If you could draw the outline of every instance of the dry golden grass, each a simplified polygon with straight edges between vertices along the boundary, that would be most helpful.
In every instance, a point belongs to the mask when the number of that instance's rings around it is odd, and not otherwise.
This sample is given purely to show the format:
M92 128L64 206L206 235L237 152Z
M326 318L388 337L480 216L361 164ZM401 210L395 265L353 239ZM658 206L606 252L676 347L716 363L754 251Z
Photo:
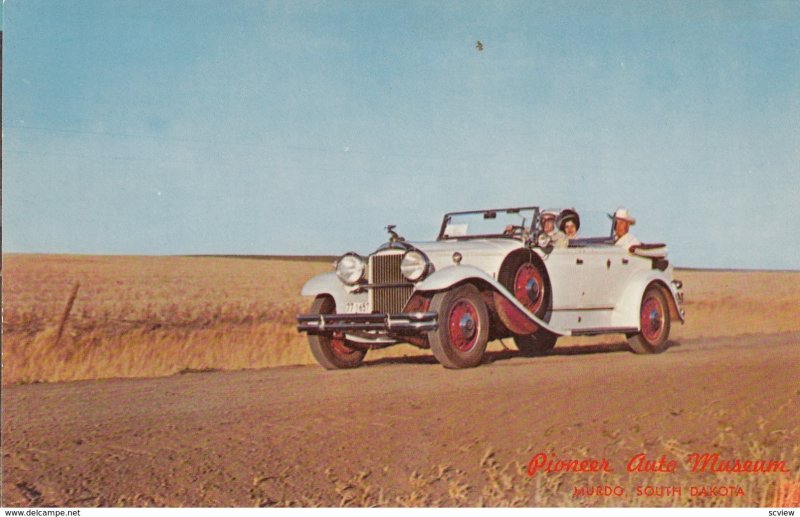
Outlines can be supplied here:
M185 370L254 368L314 363L303 336L294 331L294 315L307 309L310 301L298 295L302 284L313 275L330 270L330 263L292 260L197 257L126 257L10 254L3 257L3 383L9 383L168 375ZM800 296L800 273L683 271L678 274L686 286L688 325L673 327L675 339L800 330L793 307ZM370 352L369 358L425 354L409 345ZM81 284L61 338L56 340L62 315L75 283ZM619 335L596 338L564 338L561 344L594 344L620 341ZM502 350L500 343L492 343L489 350Z
M800 330L800 321L797 317L797 303L800 298L800 272L751 272L729 271L691 271L677 271L675 276L683 280L688 318L687 326L677 327L676 338L685 337L690 338L730 336L748 334L788 332Z
M302 284L313 275L330 270L330 262L199 257L118 257L8 254L4 256L3 315L3 383L55 381L119 377L161 376L187 370L256 368L314 363L304 336L295 332L295 314L306 311L310 302L299 294ZM61 316L76 281L81 285L61 338L56 339ZM409 345L396 355L417 352ZM386 355L386 351L379 351L371 357Z

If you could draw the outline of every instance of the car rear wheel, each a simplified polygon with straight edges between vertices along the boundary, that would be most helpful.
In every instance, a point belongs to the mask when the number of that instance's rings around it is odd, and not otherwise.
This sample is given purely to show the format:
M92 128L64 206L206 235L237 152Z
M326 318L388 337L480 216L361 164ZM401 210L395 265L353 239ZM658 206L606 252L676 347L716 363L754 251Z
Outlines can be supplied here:
M533 334L522 336L515 335L513 338L516 345L521 354L525 356L537 356L544 355L555 347L558 337L559 336L543 329L542 329Z
M629 344L633 352L640 354L662 353L667 347L667 341L670 330L670 315L668 302L662 290L657 287L649 287L644 293L640 309L640 332L628 337Z
M427 334L432 352L439 362L446 368L464 368L475 367L481 363L488 342L489 328L489 317L488 310L477 289L471 285L464 285L448 291L437 293L431 301L430 310L438 313L438 329Z
M334 333L309 334L308 338L311 351L318 363L328 370L352 368L360 366L366 354L366 350L361 350L350 347L343 333L333 332ZM335 300L328 296L318 296L313 302L310 313L316 315L323 314L336 314Z

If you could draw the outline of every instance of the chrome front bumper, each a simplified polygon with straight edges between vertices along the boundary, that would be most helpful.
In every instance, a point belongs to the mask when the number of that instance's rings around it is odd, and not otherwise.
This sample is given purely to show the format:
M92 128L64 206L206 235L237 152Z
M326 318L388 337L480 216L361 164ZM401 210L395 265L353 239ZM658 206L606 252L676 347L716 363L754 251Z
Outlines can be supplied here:
M367 331L381 331L401 333L406 332L424 332L436 330L438 325L436 312L415 312L411 313L373 314L345 314L297 315L297 330L301 332L318 333L330 332Z

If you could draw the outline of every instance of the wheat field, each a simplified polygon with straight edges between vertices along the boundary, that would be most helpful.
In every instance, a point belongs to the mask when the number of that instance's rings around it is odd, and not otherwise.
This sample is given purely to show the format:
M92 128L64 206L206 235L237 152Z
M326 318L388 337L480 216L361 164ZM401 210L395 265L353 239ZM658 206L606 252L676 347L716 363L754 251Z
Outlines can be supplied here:
M257 368L314 363L304 337L295 331L295 315L308 309L309 301L299 295L302 284L313 275L330 270L329 261L195 257L162 257L27 255L4 255L3 273L3 383L24 383L119 377L139 377L167 375L188 370ZM58 333L68 300L77 283L79 288L59 339ZM416 353L412 347L404 347L406 353Z
M314 275L331 270L330 261L209 257L100 256L9 254L3 255L3 384L106 378L161 376L189 370L258 368L315 363L303 336L295 331L295 314L306 311L311 301L299 295L303 283ZM672 327L674 339L729 336L760 332L800 331L800 322L794 316L794 306L800 297L800 273L683 271L675 275L685 282L688 323ZM368 358L428 354L407 344L368 353ZM559 344L593 344L623 341L619 335L594 338L563 338ZM73 290L78 288L66 320L64 316ZM490 350L502 350L506 343L490 343Z

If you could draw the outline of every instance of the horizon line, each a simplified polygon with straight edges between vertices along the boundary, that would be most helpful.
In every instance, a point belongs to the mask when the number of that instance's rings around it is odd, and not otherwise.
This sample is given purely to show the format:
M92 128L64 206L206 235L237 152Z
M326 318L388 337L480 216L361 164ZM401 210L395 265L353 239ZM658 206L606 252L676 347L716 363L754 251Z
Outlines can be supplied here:
M113 254L79 253L35 252L7 252L3 251L2 257L14 255L37 255L87 257L113 257L166 258L173 257L196 258L221 258L255 260L288 260L312 262L319 262L335 260L342 255L294 254L212 254L207 253L197 254L135 254L127 253ZM713 267L684 266L674 266L675 271L722 272L766 272L789 273L799 273L800 269L774 268Z

